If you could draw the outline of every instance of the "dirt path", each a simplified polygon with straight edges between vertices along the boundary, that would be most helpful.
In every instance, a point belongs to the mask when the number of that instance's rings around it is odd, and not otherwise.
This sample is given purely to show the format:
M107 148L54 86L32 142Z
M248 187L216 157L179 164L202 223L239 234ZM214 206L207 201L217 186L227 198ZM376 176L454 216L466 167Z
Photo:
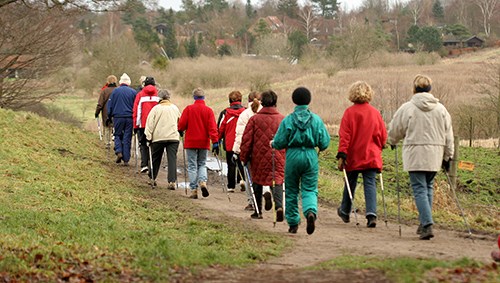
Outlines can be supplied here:
M464 237L464 233L434 228L435 237L429 241L421 241L416 234L416 226L401 225L402 233L400 238L398 223L388 221L388 227L384 225L383 217L379 217L376 229L366 229L366 220L363 215L358 215L359 227L355 225L354 218L351 214L351 223L344 224L336 214L336 208L320 203L315 233L311 235L307 235L304 224L299 226L298 234L289 234L286 222L280 223L273 227L271 211L264 211L262 220L254 220L249 217L251 213L243 209L246 204L246 193L238 191L230 194L231 201L229 201L227 195L222 189L221 177L213 171L209 171L209 198L203 198L199 195L200 199L191 201L209 210L219 211L225 214L251 223L260 229L274 232L294 240L293 249L285 252L282 256L243 270L236 269L206 271L201 279L206 282L229 282L261 279L270 282L309 282L313 277L315 282L332 282L332 278L340 282L343 278L352 282L388 282L382 272L361 270L357 271L303 271L298 269L316 265L322 262L342 255L375 256L382 258L406 257L419 258L435 258L443 260L452 260L466 257L484 262L491 262L490 253L495 247L495 240L490 236L480 236L474 235L474 242L470 239ZM166 170L162 170L158 180L160 190L164 190L168 193L175 193L185 196L184 189L179 189L175 191L166 191ZM179 167L178 182L184 181L183 169Z

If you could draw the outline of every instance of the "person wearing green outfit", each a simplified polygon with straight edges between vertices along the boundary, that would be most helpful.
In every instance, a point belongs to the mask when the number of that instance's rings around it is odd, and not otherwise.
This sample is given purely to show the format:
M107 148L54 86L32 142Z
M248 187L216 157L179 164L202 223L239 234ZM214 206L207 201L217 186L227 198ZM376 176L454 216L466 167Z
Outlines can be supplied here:
M319 169L318 160L318 152L314 149L318 147L320 152L328 148L330 140L330 136L323 122L319 116L311 112L308 108L311 98L311 93L306 87L299 87L292 92L292 100L296 105L294 112L283 119L273 140L271 140L271 146L277 150L286 149L285 176L285 196L286 206L285 215L289 228L288 232L293 233L297 233L300 217L298 202L299 192L301 193L303 213L307 221L306 232L311 235L315 229L315 221L317 216L318 176Z

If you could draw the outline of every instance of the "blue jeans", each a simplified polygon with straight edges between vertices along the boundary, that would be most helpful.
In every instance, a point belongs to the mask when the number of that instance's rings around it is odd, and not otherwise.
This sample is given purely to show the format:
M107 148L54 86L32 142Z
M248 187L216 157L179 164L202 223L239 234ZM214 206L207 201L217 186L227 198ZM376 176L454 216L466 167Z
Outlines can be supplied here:
M114 129L114 133L115 141L114 139L115 149L115 154L122 153L124 162L129 162L131 154L131 144L133 128L133 122L132 118L113 118Z
M412 187L416 205L419 213L419 220L421 225L425 227L430 224L433 224L432 213L433 191L434 180L436 172L413 171L409 172L410 182Z
M199 182L206 182L208 178L207 177L207 173L206 162L208 154L208 149L186 149L188 166L188 175L190 183L189 185L192 191L193 190L197 189Z
M357 179L360 172L363 178L363 183L365 199L366 211L366 216L370 215L377 216L376 189L376 179L377 169L366 169L368 170L357 171L353 171L347 172L347 176L349 181L349 185L354 199L355 192L357 184ZM340 211L344 214L349 215L352 209L352 205L350 197L346 185L344 187L342 202L340 207Z

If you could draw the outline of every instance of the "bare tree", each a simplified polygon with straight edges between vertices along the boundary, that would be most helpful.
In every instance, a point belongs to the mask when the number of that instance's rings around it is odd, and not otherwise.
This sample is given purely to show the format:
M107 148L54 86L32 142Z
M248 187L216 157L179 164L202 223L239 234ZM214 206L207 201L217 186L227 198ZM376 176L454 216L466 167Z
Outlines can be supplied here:
M421 0L412 0L408 3L408 7L412 16L414 24L415 25L417 25L422 13L422 8L423 1Z
M41 1L39 0L0 0L0 8L12 3L22 4L28 7L33 8L75 8L93 10L104 11L114 7L116 7L124 1L118 0L45 0Z
M498 0L474 0L474 2L480 9L483 16L483 26L486 37L490 37L491 31L491 19L494 14L496 7L498 3Z
M299 10L299 18L301 19L301 23L304 29L307 39L310 40L311 38L311 33L313 32L314 24L317 19L316 15L314 13L312 5L307 5L303 7L303 8Z
M477 91L481 94L485 95L487 99L487 103L486 104L491 111L496 114L496 131L497 135L500 135L500 62L488 62L484 72L480 80L476 81ZM499 147L500 145L500 136L498 136L499 140Z

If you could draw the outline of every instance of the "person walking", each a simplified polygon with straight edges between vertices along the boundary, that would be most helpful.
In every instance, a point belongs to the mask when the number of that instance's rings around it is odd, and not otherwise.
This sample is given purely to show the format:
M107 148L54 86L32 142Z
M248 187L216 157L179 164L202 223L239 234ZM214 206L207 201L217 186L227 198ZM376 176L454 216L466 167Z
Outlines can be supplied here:
M160 99L157 92L155 80L153 77L146 77L144 81L144 88L137 94L135 98L133 110L134 132L137 136L139 144L141 156L141 173L145 173L149 171L149 157L147 141L145 133L146 120L152 108L157 105Z
M116 163L120 163L123 159L124 165L128 166L130 158L131 143L133 128L133 123L132 116L133 108L136 92L133 88L129 87L131 81L129 76L124 72L119 81L120 86L114 89L111 94L107 104L108 120L109 123L113 122L114 128L114 138L116 159Z
M409 172L410 183L412 187L420 223L417 232L421 240L428 240L434 236L432 228L434 222L432 216L433 188L435 175L442 166L444 170L449 171L450 161L454 152L454 141L451 117L444 105L430 93L432 82L428 76L418 74L413 80L413 96L410 101L403 104L396 112L390 124L388 134L389 143L393 150L398 142L403 139L403 169Z
M168 173L167 178L168 184L167 188L171 190L175 190L177 178L177 155L179 143L178 121L181 115L181 114L177 106L170 102L170 93L165 89L158 90L158 96L160 100L159 104L152 108L147 118L145 128L145 139L151 143L153 170L151 170L153 179L157 177L161 163L164 151L166 150L167 154Z
M117 79L115 75L111 75L107 77L106 84L101 90L99 96L97 104L95 111L95 118L97 119L101 113L102 123L105 127L103 127L104 132L104 136L109 137L106 144L106 148L110 148L110 142L111 138L110 136L112 131L111 130L113 125L107 122L108 120L107 103L112 92L117 86Z
M248 96L248 106L240 115L237 121L236 130L235 141L233 145L233 149L234 153L233 158L237 164L242 162L239 159L241 141L242 141L243 134L249 119L256 113L262 109L262 105L260 104L261 94L253 90ZM247 205L244 209L248 211L254 211L253 202L252 191L248 188L246 188L247 200ZM270 194L269 192L266 193ZM245 178L245 176L242 177Z
M218 133L213 110L205 104L205 94L202 88L195 88L193 92L194 103L186 107L182 112L178 125L178 129L183 135L185 131L184 146L186 150L188 162L188 175L190 183L191 194L190 198L194 199L198 199L198 185L201 189L203 198L209 196L207 184L208 177L207 172L206 163L208 152L210 148L210 141L212 141L212 150L215 154L219 154L218 139Z
M358 175L362 173L366 209L367 227L372 228L376 227L377 212L376 195L376 174L382 170L382 151L387 139L387 133L384 122L380 113L377 109L370 105L370 101L373 99L374 93L370 85L363 81L357 81L350 86L348 96L349 100L354 104L345 110L341 122L339 132L339 144L337 156L338 162L338 169L341 171L345 169L349 184L349 188L345 184L341 204L337 211L338 214L345 223L349 223L349 215L352 209L352 203L348 189L350 188L353 199L354 197Z
M250 167L257 207L251 217L255 219L262 219L262 206L263 186L271 186L275 203L276 213L276 221L281 223L284 219L284 215L282 202L283 200L283 187L285 160L285 150L276 150L270 147L270 142L273 138L280 124L284 117L277 109L277 101L278 97L274 91L269 90L262 93L261 98L261 103L263 107L260 111L250 118L244 132L240 149L240 158L242 163L252 162ZM267 205L266 210L272 208Z
M223 147L226 152L226 160L228 168L227 177L227 184L228 192L234 192L235 190L236 182L244 182L240 176L241 175L236 174L236 167L237 165L240 172L243 172L243 166L233 158L234 153L233 148L236 136L236 129L237 121L240 115L246 108L241 104L242 94L238 91L233 91L228 94L230 106L222 111L219 116L218 122L219 130L219 144L222 140ZM239 184L244 189L244 185Z
M330 137L326 128L320 117L309 110L308 106L311 100L311 93L306 87L299 87L292 92L292 100L296 105L293 113L285 117L281 123L275 136L271 143L271 147L279 150L286 149L285 177L286 205L285 215L289 228L289 233L297 233L300 220L298 201L299 193L301 193L302 199L302 209L307 221L306 232L311 235L315 229L315 223L318 212L317 206L318 186L318 175L319 171L318 154L314 148L318 147L320 152L327 149L330 141Z

